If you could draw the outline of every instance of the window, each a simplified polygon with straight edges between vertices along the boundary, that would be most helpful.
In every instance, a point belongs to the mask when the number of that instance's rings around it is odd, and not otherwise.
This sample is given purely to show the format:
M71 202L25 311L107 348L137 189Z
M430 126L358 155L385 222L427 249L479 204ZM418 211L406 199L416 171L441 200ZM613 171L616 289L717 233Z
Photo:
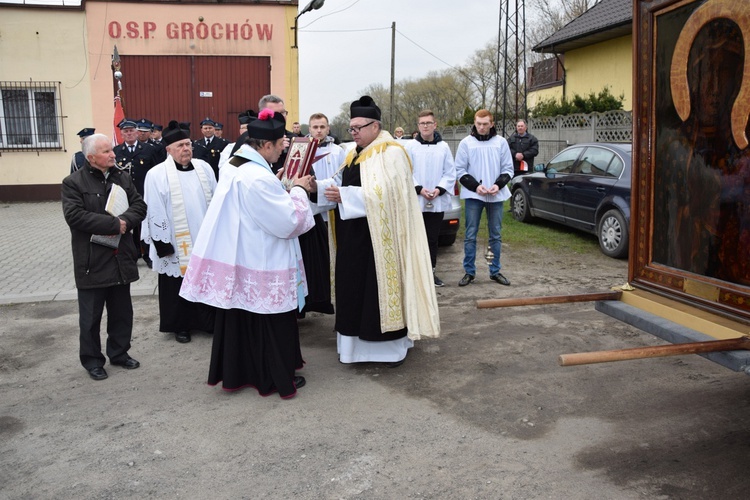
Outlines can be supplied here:
M59 82L12 82L2 81L0 85L0 149L15 151L35 151L49 149L59 150L63 148Z
M563 151L550 161L547 166L547 171L551 173L570 173L577 159L583 150L581 147L572 147Z
M624 168L624 164L622 160L617 156L615 156L607 171L607 175L612 177L619 178Z
M608 150L596 147L588 147L576 170L581 173L590 175L603 176L606 174L608 166L615 156L614 153Z

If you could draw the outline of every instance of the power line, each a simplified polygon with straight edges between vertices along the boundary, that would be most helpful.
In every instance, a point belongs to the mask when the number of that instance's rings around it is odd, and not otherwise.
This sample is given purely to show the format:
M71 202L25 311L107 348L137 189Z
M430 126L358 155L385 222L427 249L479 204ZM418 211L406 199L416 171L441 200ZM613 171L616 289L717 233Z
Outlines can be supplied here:
M391 27L386 27L382 28L361 29L341 30L303 30L307 33L327 33L348 32L357 32L374 31L387 30L391 30Z
M449 68L457 70L458 69L449 63L443 60L420 45L408 37L403 33L397 29L396 31L403 37L414 45L422 50L426 53L449 67Z
M396 32L408 41L426 53L455 71L460 69L458 68L440 58L408 37L404 33L397 29ZM358 29L340 30L303 30L308 33L333 33L356 32L365 32L374 31L391 30L391 27L383 27L381 28ZM302 28L300 28L301 32Z
M309 23L300 29L303 29L318 21L319 20L329 16L335 14L345 11L357 4L361 0L355 0L353 3L346 7L337 11L331 12L321 16L313 20Z

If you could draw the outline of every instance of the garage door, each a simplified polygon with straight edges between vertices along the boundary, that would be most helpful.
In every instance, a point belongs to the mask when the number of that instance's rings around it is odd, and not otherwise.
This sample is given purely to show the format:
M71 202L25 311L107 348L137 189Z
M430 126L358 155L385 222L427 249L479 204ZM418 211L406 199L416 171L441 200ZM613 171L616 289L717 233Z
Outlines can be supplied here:
M123 90L121 94L127 118L137 119L146 118L154 122L166 125L172 119L190 122L193 140L201 136L199 123L207 116L224 124L224 137L231 141L238 136L237 114L249 108L257 111L258 99L270 92L270 57L206 56L121 56Z

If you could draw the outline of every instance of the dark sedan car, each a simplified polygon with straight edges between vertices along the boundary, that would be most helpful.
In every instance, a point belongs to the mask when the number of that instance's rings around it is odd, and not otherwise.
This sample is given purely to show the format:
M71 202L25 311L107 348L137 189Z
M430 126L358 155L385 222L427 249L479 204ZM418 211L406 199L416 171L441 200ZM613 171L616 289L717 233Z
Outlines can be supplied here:
M511 207L513 216L517 221L528 222L535 216L596 234L602 251L606 255L616 258L626 257L628 252L631 186L631 144L586 143L571 146L563 150L545 165L536 165L534 173L513 178L511 185L512 194Z

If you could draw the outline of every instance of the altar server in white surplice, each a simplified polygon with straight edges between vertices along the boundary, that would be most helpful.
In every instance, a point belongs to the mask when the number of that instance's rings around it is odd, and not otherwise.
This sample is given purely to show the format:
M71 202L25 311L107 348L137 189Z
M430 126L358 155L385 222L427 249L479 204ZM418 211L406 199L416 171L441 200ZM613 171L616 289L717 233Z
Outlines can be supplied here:
M150 256L153 262L153 270L159 273L159 293L160 331L174 333L177 341L183 343L191 342L191 329L212 333L214 324L215 313L212 307L187 301L178 295L194 244L216 187L216 180L211 166L205 161L192 158L192 145L188 129L172 120L162 134L168 155L167 159L150 170L145 179L144 198L148 206L146 221L142 225L141 239L150 245Z

